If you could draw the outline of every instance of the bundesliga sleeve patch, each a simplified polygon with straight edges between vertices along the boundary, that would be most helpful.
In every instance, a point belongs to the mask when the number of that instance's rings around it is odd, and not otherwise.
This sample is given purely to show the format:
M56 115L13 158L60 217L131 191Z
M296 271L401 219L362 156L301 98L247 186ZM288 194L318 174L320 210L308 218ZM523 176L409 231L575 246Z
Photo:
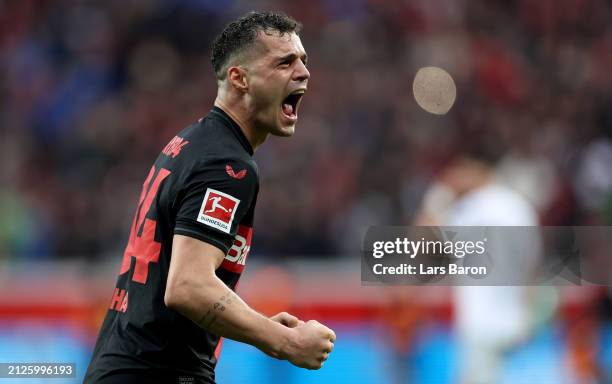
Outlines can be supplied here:
M230 233L233 220L240 200L228 194L215 190L211 188L207 188L200 211L197 218L198 222L202 223L226 233Z

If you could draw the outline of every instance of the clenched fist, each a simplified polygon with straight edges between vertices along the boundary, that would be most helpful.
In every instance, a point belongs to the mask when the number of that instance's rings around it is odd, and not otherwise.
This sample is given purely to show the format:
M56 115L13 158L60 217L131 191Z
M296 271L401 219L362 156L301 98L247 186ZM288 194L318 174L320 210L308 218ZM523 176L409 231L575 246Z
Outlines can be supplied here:
M282 358L286 359L296 366L309 369L320 369L333 349L336 336L332 330L315 320L311 320L300 324L292 328L293 336L282 351Z

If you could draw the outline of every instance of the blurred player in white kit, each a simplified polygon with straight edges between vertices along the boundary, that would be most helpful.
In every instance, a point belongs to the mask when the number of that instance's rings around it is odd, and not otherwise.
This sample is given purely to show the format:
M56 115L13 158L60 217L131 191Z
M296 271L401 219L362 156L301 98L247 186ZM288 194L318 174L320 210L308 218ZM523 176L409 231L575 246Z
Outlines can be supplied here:
M517 193L496 181L495 168L500 153L483 147L470 149L454 158L442 173L439 181L428 190L425 196L422 211L417 220L417 225L474 226L538 226L538 220L536 212L527 200ZM463 384L487 384L499 382L502 354L529 336L530 310L527 287L517 286L458 286L453 288L455 329L460 347L459 354L459 382ZM533 264L536 260L526 260L508 251L503 252L503 245L497 255L516 264ZM507 248L512 249L511 243ZM516 240L511 238L507 242Z

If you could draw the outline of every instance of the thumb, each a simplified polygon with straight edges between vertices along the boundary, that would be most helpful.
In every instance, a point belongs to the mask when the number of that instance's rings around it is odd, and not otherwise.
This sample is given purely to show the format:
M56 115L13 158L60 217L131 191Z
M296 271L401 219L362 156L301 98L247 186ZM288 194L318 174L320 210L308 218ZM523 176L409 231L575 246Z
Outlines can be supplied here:
M296 317L286 312L282 312L272 317L271 316L271 320L278 322L290 328L292 328L296 327L300 324L301 320L300 320Z

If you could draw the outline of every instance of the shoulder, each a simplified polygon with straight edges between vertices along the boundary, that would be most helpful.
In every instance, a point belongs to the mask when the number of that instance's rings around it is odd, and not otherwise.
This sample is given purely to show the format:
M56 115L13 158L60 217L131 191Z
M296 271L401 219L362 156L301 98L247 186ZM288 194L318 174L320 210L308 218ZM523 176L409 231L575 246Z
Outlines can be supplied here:
M516 192L505 187L493 185L474 192L465 197L457 203L453 212L453 221L458 225L477 225L520 226L530 226L538 224L537 214L529 202Z
M189 152L195 157L201 157L222 156L229 153L234 156L240 152L244 152L230 130L223 121L213 115L209 114L183 130L179 135L185 139L190 141Z
M184 155L182 156L183 166L188 172L199 172L213 168L221 169L230 171L233 170L237 174L242 170L247 170L246 173L254 176L258 176L258 168L252 156L247 152L228 127L218 123L208 123L209 118L205 118L198 123L188 127L178 135L189 143L183 148Z
M189 164L185 164L183 168L183 178L185 186L188 188L194 184L202 184L200 183L230 186L245 186L258 187L259 183L259 176L256 164L251 160L239 157L227 156L203 156L192 160Z
M225 178L231 181L241 183L246 183L255 185L259 185L259 176L258 169L254 160L241 157L224 156L204 159L200 166L204 170L211 170L214 172L218 172Z
M513 224L506 224L509 225L537 225L537 214L534 208L527 200L527 199L517 192L509 188L501 186L492 187L493 198L505 213L508 220L514 222Z

